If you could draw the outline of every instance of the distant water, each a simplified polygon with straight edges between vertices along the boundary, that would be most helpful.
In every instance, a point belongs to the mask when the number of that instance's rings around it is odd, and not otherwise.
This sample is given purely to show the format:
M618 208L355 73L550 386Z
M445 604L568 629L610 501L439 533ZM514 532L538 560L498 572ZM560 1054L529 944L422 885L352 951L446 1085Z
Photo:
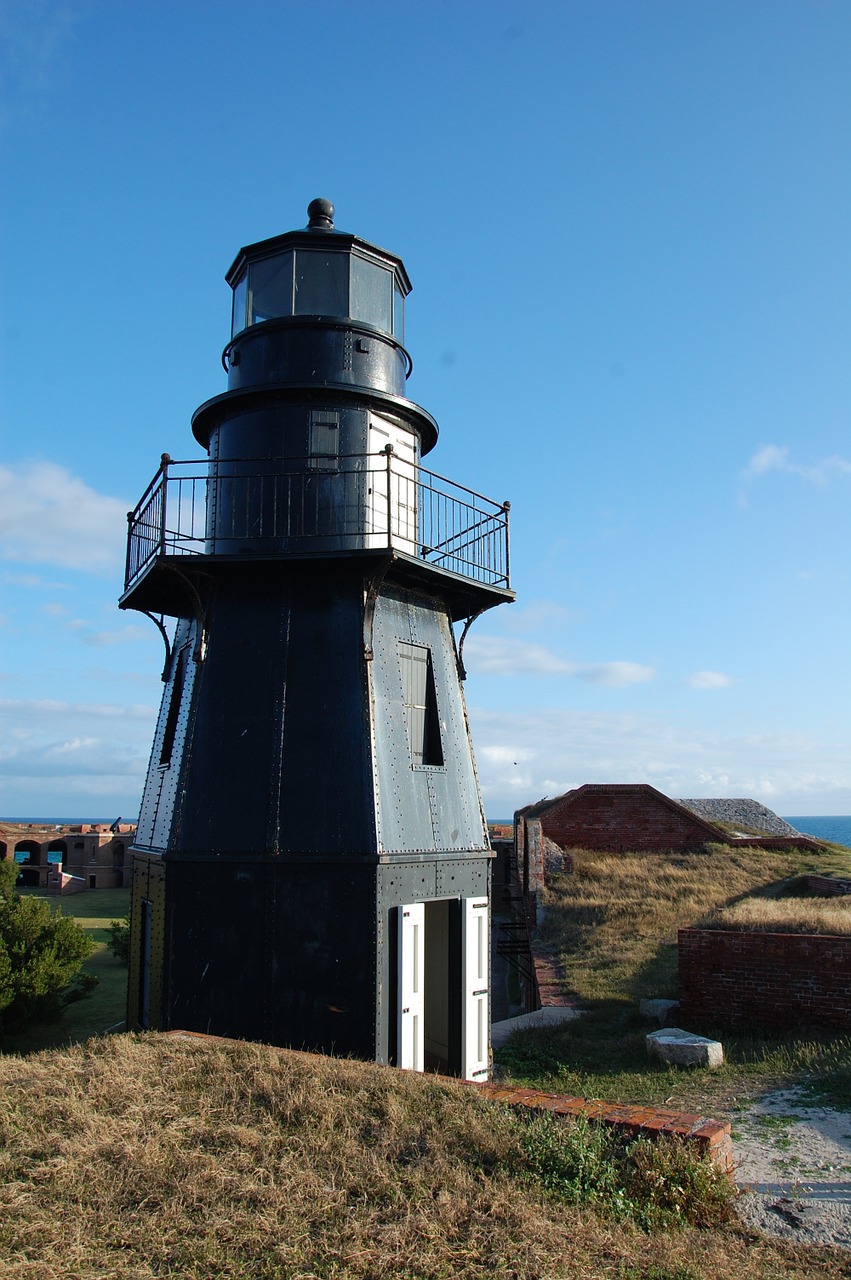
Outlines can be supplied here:
M835 843L851 846L851 816L806 816L790 817L784 815L784 820L802 833Z
M116 821L115 814L104 817L31 817L4 816L0 817L0 823L7 823L13 825L55 826L104 825L109 825ZM135 823L135 817L122 817L121 823Z

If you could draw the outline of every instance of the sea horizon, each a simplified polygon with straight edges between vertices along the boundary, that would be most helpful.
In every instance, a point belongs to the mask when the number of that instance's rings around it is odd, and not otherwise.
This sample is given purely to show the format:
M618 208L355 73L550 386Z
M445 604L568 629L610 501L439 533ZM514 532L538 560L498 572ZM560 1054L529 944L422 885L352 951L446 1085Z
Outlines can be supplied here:
M795 816L779 815L803 835L851 847L851 815L799 815ZM107 816L89 817L16 817L0 816L0 823L52 827L91 825L110 825L118 821L136 824L137 818ZM513 826L513 817L486 819L490 825Z

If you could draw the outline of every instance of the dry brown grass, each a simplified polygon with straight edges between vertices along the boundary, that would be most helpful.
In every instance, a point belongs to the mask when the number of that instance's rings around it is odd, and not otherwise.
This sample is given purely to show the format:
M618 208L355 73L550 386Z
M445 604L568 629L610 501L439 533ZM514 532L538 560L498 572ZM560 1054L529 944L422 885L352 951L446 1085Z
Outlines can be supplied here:
M685 1229L651 1237L628 1224L604 1222L587 1211L562 1207L507 1172L517 1122L465 1085L350 1062L318 1058L250 1044L192 1042L159 1036L122 1036L28 1058L0 1058L0 1253L4 1280L150 1280L161 1277L202 1280L284 1280L489 1277L522 1279L705 1280L716 1275L720 1259L742 1279L849 1275L842 1254L774 1245L729 1228L711 1233Z
M839 935L851 935L851 899L843 898L748 897L742 900L719 909L703 924L707 927L761 931Z
M676 929L692 925L736 899L772 882L779 882L819 865L819 856L809 851L773 851L712 845L705 852L684 855L633 853L611 855L573 850L575 874L558 878L547 894L546 913L540 939L561 955L570 989L585 1001L676 995ZM826 856L832 870L835 855Z

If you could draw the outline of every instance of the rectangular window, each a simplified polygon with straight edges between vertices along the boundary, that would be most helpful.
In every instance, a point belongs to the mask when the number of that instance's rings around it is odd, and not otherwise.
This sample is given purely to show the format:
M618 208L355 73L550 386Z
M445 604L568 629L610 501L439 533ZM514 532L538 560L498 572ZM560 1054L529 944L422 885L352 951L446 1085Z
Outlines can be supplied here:
M311 470L331 472L337 472L339 468L340 413L336 411L322 410L310 410L309 466Z
M232 337L244 330L246 326L247 275L244 271L239 281L234 287L233 300L232 327Z
M400 641L399 648L404 703L412 762L416 766L441 766L444 764L431 653L428 647Z
M160 766L168 766L171 761L183 695L188 651L188 647L183 647L177 657L177 664L169 699L168 709L164 731L159 762Z
M248 311L247 319L249 325L283 316L293 315L293 255L291 251L252 263L249 270Z
M294 311L298 315L311 314L344 317L349 316L349 255L342 252L323 253L315 251L298 249L296 253Z
M393 281L390 271L354 255L351 260L351 297L350 314L353 318L363 320L370 324L387 332L392 332L392 317Z

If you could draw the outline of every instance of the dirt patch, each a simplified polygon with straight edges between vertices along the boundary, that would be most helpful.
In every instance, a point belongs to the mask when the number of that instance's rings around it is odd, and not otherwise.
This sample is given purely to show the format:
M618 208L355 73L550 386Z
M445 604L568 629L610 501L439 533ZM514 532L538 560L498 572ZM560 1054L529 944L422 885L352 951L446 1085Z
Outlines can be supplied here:
M736 1207L747 1224L769 1236L786 1238L809 1244L832 1244L851 1249L851 1114L811 1104L801 1089L769 1093L732 1116L737 1186L742 1190Z

